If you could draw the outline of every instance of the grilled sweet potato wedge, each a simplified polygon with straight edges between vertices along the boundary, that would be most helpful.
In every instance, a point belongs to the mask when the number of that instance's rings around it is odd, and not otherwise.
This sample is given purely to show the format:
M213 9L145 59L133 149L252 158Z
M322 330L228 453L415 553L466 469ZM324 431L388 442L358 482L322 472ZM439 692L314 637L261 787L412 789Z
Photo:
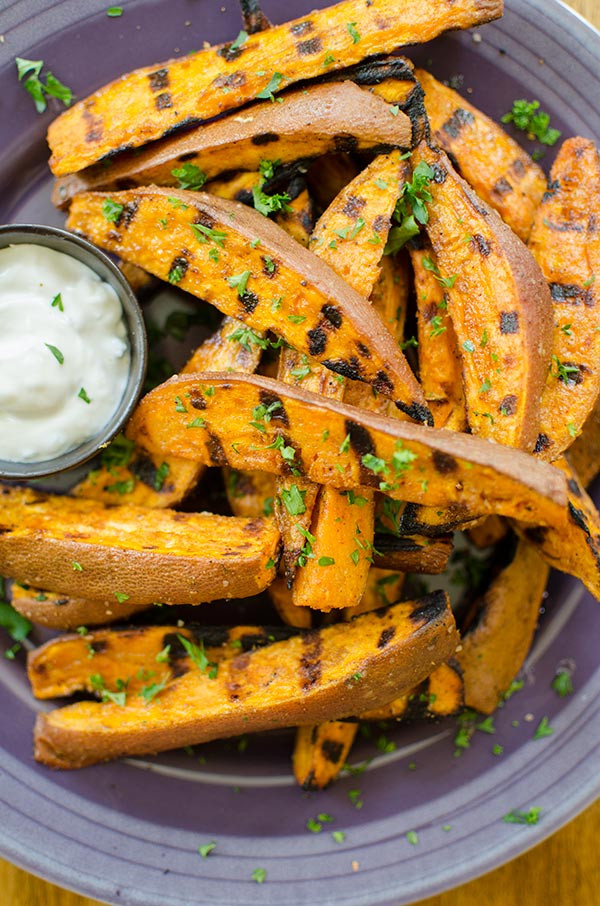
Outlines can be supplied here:
M297 633L290 638L222 661L207 674L190 659L172 672L168 664L156 678L161 688L150 701L149 694L129 697L123 707L113 701L104 703L82 702L38 716L35 733L35 757L46 765L58 768L76 768L125 755L144 754L237 734L339 718L358 710L374 709L419 682L454 654L458 639L447 596L440 591L414 602L405 602L376 613L363 615L351 623ZM147 668L155 669L156 661L151 659Z
M433 416L435 427L464 432L467 425L465 402L462 384L462 358L459 352L458 343L448 308L448 297L438 278L439 271L431 248L409 250L414 272L417 308L419 375L424 394Z
M113 594L112 601L108 598L102 602L29 587L25 588L13 582L10 597L12 606L18 612L36 624L59 630L72 630L82 626L92 626L110 623L118 619L125 619L146 609L147 605L130 600L117 601Z
M504 221L523 241L527 241L533 222L535 213L545 191L546 183L543 171L519 145L496 123L471 104L457 92L438 81L427 71L418 69L415 73L425 92L425 106L433 133L433 139L456 163L461 174L476 192L479 197L498 212Z
M327 721L320 724L297 727L292 764L294 775L299 785L306 791L326 789L337 777L346 762L358 729L358 723L354 721Z
M580 434L568 451L568 459L575 472L579 477L582 486L587 488L600 472L600 398L586 421Z
M415 162L425 160L436 174L428 187L434 200L429 204L429 220L426 226L436 257L439 278L447 289L449 312L463 357L463 375L468 422L473 432L506 445L531 450L536 442L539 419L539 401L550 361L552 338L552 320L550 294L542 274L531 253L493 211L479 199L465 181L458 176L443 151L438 154L423 143L414 153Z
M384 706L361 715L361 720L377 721L393 719L398 720L449 717L458 713L464 705L464 686L461 667L455 659L451 659L448 663L439 665L423 683Z
M434 538L416 535L405 535L383 534L375 534L374 545L374 563L379 566L408 573L427 574L431 575L440 574L446 570L453 545L451 535L444 535Z
M554 329L552 365L547 377L540 404L540 431L535 450L543 459L556 460L580 432L600 393L600 229L600 156L594 142L581 138L572 138L564 142L551 171L549 186L535 219L529 246L550 286L554 317Z
M275 576L274 563L278 557L279 535L273 520L226 517L204 513L192 514L124 505L105 507L91 500L39 493L27 488L15 488L0 484L0 574L24 583L105 603L107 596L116 598L115 611L117 616L119 599L149 605L154 602L173 603L199 603L224 597L245 597L263 591Z
M559 518L547 527L526 527L520 524L514 524L517 532L534 546L538 552L549 565L581 580L590 593L600 601L600 515L594 503L585 491L577 475L565 457L562 457L554 463L563 471L567 479L568 495L568 505L563 509Z
M491 583L481 602L477 623L464 636L457 658L462 669L465 688L465 705L489 715L498 707L503 695L520 669L529 650L537 622L549 571L533 546L525 541L520 541L512 561Z
M371 307L337 275L262 215L241 205L201 193L154 188L141 188L111 195L113 203L123 205L117 222L108 222L101 211L109 196L99 193L85 193L74 198L67 226L106 248L215 305L226 314L241 319L257 330L272 329L299 351L317 358L323 365L346 376L369 383L379 392L394 399L400 409L420 422L432 419L406 360ZM160 229L157 223L166 218L167 229Z
M376 0L369 8L360 0L345 0L332 8L327 8L251 36L238 48L232 43L207 48L182 58L140 69L113 82L73 106L52 123L47 134L52 154L50 166L56 176L80 170L115 151L133 148L173 133L177 129L204 121L261 97L268 98L297 81L322 75L324 65L336 69L354 64L371 55L390 52L401 45L428 41L447 30L474 26L499 17L503 10L502 0L465 0L441 4L436 0L406 0L400 7L395 0Z
M258 471L241 471L233 469L225 468L223 469L227 498L232 511L237 517L255 518L259 516L267 516L272 513L275 490L275 479L270 473Z
M80 173L57 180L52 200L59 206L65 205L78 193L95 189L120 189L143 185L179 186L183 179L210 180L229 170L257 171L264 157L286 163L339 150L363 151L383 146L409 148L411 144L411 123L403 112L394 117L385 101L348 81L315 86L287 94L283 104L274 104L267 100L242 113L234 113L207 125L199 126L191 132L155 143L141 151L125 154L106 166L102 163Z
M211 373L191 376L176 376L145 396L129 424L149 452L173 451L175 455L195 461L288 475L296 470L313 481L354 492L360 487L375 487L391 498L418 502L427 506L462 507L473 513L509 515L538 524L549 524L565 504L566 478L554 467L537 461L522 452L472 436L421 426L368 413L262 376ZM262 432L254 424L256 407L271 407L270 420L261 422ZM187 426L196 419L198 429L190 430Z

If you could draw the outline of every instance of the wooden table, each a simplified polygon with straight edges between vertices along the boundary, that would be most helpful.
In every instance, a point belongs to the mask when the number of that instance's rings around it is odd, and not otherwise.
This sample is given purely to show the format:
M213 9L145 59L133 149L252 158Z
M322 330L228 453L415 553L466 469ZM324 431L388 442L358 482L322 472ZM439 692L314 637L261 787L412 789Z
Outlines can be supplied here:
M526 901L528 906L546 906L550 903L572 903L576 906L598 906L600 899L600 800L582 815L546 841L507 865L455 890L420 902L417 906L473 906L476 902L489 906L507 906ZM36 878L0 859L0 886L2 906L99 906L97 901L70 893ZM600 28L600 0L566 0L567 3Z

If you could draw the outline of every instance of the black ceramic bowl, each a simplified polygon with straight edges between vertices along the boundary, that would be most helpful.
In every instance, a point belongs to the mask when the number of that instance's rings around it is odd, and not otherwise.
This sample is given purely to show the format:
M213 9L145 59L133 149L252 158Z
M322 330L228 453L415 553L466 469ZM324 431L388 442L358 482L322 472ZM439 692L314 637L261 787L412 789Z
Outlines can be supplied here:
M0 227L0 248L18 244L33 244L64 253L86 265L114 289L122 305L130 346L130 368L127 383L121 400L110 419L93 437L65 453L44 461L20 463L0 459L0 479L26 480L58 474L86 462L111 441L119 432L129 417L140 395L145 378L147 351L147 340L143 316L135 296L118 267L102 252L86 240L59 228L32 224L10 224Z

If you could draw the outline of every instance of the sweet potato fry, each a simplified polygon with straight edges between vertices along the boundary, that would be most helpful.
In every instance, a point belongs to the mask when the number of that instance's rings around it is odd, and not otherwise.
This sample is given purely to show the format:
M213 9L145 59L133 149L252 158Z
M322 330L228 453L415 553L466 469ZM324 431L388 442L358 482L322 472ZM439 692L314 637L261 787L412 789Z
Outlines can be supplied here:
M536 442L539 419L539 398L545 382L550 359L552 336L551 299L545 280L531 253L500 219L455 172L445 154L435 152L423 143L413 154L415 163L424 160L436 173L428 188L434 200L428 205L429 220L426 226L436 257L439 279L447 290L448 308L463 357L463 376L468 421L473 432L507 445L531 451Z
M569 447L580 432L600 393L600 281L600 229L600 156L593 142L582 138L572 138L564 142L551 171L549 188L538 210L529 242L529 246L550 286L554 317L554 334L552 350L552 366L547 377L540 404L540 426L535 453L547 460L555 460Z
M176 456L202 462L290 475L295 470L311 480L354 492L360 487L375 487L391 498L444 507L459 506L479 516L494 512L541 524L549 524L565 504L566 479L560 471L517 450L490 443L478 437L418 425L369 413L262 376L230 374L179 375L149 393L139 404L130 426L150 453L170 449ZM254 424L257 406L260 414L270 407L270 421L263 420L260 432ZM194 431L186 427L196 419L199 427Z
M377 0L368 8L362 0L344 0L339 4L251 36L238 48L234 42L201 50L191 55L140 69L109 84L67 110L50 125L48 139L52 154L50 165L55 176L80 170L114 152L134 148L241 106L257 98L268 98L297 81L322 75L324 65L337 69L354 64L369 56L392 51L400 45L427 42L448 29L466 28L498 18L503 12L503 0L462 0L441 6L437 0L405 0L400 7L395 0Z
M148 605L155 603L199 603L224 597L245 597L263 591L275 575L274 564L278 556L279 534L272 520L225 517L205 513L192 514L127 505L104 507L95 501L56 495L0 485L0 573L25 584L102 602L111 597L116 598L115 615L120 600Z
M451 659L448 663L439 665L423 683L384 706L361 715L361 720L376 721L433 718L452 716L460 711L464 704L464 686L461 667L455 659Z
M419 387L405 359L370 306L325 264L319 261L265 217L238 204L202 193L154 188L143 188L112 194L113 204L123 205L117 221L108 222L102 212L108 196L98 193L85 193L74 198L67 226L106 248L215 305L226 314L241 319L257 330L274 330L299 351L317 358L323 365L343 375L369 383L379 392L394 399L399 408L411 417L423 422L431 419ZM160 219L167 221L167 229L157 227Z
M106 166L101 164L57 181L52 200L59 206L66 206L77 193L97 189L120 189L143 185L177 186L195 179L197 189L204 182L230 170L258 171L261 161L266 158L285 163L341 150L364 151L384 146L408 149L411 144L411 124L407 116L400 111L396 117L390 115L390 107L385 101L348 81L315 86L287 94L283 104L274 104L267 100L242 113L235 113L182 135L166 139L141 151L128 153Z
M520 540L513 560L491 583L481 602L477 623L464 636L457 658L462 668L465 687L465 705L489 715L498 707L503 695L520 669L529 650L537 622L549 571L532 545Z
M481 199L497 211L505 222L523 241L527 241L536 211L546 188L544 172L519 145L501 127L452 89L444 85L427 72L419 69L415 73L425 92L425 105L433 133L433 139L456 163L462 176L472 187Z
M38 761L55 768L76 768L125 755L144 754L232 735L294 725L343 717L354 711L378 707L414 685L454 654L458 639L447 596L439 591L422 599L395 605L379 613L363 615L349 624L301 632L288 639L224 660L208 673L190 660L173 673L168 662L156 677L153 692L129 697L124 706L113 701L104 703L82 702L38 716L35 733L35 755ZM156 662L149 661L148 667L155 670Z
M118 602L113 595L112 600L97 601L29 587L25 588L13 582L10 595L11 604L15 610L36 624L59 630L73 630L82 626L92 626L110 623L118 619L125 619L146 609L147 605L130 600Z

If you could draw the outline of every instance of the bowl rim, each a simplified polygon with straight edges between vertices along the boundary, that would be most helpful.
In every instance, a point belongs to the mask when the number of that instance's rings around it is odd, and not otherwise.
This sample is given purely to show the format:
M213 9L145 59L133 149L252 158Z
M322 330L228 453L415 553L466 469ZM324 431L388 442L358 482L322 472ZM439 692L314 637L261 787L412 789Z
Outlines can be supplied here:
M24 481L55 475L82 465L94 457L102 448L106 447L121 430L129 418L142 392L146 374L148 349L147 334L143 315L136 297L123 274L111 258L85 238L60 227L30 223L0 224L0 249L14 245L29 244L48 248L70 256L88 267L115 290L122 308L130 346L130 363L127 381L121 400L104 426L90 438L64 453L49 459L29 462L16 462L0 459L0 480ZM73 248L79 253L73 255Z

